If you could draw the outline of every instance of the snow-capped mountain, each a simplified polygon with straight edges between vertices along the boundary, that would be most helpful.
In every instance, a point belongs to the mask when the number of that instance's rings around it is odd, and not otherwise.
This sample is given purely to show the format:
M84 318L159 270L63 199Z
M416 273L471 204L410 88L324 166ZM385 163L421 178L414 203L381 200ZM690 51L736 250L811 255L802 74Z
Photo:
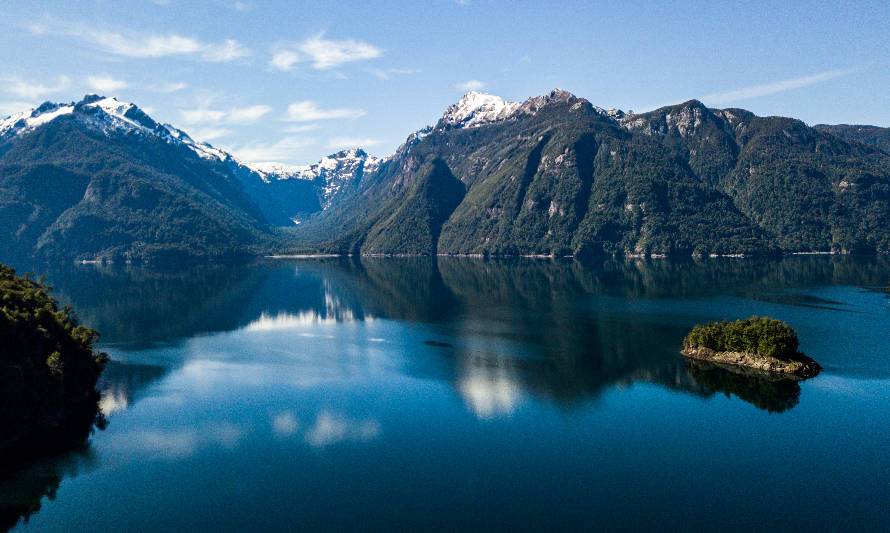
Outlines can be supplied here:
M440 120L439 127L462 127L469 128L476 127L489 123L509 119L522 107L520 103L507 101L498 96L474 91L470 91L462 96L460 100L448 108Z
M549 104L554 102L574 100L575 104L572 110L577 110L583 107L587 107L604 117L620 122L625 119L626 115L623 111L614 108L606 109L594 106L584 99L578 97L567 91L557 88L548 94L532 97L520 103L509 101L495 95L471 91L463 95L459 101L448 108L437 124L436 129L467 128L473 128L517 118L523 115L532 116Z
M231 155L206 143L197 142L184 132L168 124L159 124L133 103L120 101L113 97L104 97L92 94L75 103L55 103L47 102L35 109L24 111L6 118L0 121L0 138L24 135L61 117L70 115L93 128L106 133L123 133L153 136L172 144L178 144L186 146L202 158L219 161L234 159Z
M248 164L248 166L268 182L275 180L291 180L296 179L312 181L319 184L319 200L322 211L329 208L335 197L347 184L360 179L366 173L371 173L377 170L383 159L371 156L360 147L341 151L322 158L319 162L311 165L290 165L275 163Z
M62 117L75 120L92 130L110 134L134 135L155 138L168 144L185 147L207 163L223 165L243 183L273 224L280 225L296 223L315 212L327 209L337 194L352 180L360 179L364 173L376 170L382 160L369 155L360 148L346 150L324 157L317 163L310 165L291 165L279 163L254 163L242 161L232 154L208 143L196 141L184 131L172 125L158 123L134 104L111 97L87 95L80 102L64 103L46 103L37 108L16 114L0 121L0 142L26 135Z

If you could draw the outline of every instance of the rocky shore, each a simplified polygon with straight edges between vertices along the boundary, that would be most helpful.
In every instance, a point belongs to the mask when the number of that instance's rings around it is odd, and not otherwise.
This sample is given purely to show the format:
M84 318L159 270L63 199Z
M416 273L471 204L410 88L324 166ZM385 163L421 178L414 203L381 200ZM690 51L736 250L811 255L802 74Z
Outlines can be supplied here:
M694 359L722 365L730 365L748 368L757 371L783 375L800 379L810 378L818 374L821 370L820 365L810 358L798 353L800 360L783 360L775 357L760 355L748 352L724 351L717 351L704 347L683 348L681 353L685 356Z

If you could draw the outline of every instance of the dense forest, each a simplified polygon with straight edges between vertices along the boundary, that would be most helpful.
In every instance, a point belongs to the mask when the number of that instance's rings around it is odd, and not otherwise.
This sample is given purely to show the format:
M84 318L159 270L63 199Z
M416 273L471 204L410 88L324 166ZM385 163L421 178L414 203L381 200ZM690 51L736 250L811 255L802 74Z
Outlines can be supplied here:
M401 254L433 248L440 254L650 255L771 254L786 252L890 252L890 156L876 148L809 127L799 120L777 117L758 117L742 109L711 110L696 100L637 115L608 113L562 90L522 104L530 109L506 119L469 127L454 127L443 123L410 138L380 170L330 208L294 232L303 249ZM452 175L464 185L461 201L455 203L453 194L444 194L437 203L416 192L443 175ZM412 224L393 224L395 213L411 213ZM418 229L441 227L438 233Z
M781 359L792 359L798 354L799 340L793 329L781 321L764 317L752 317L747 319L730 322L712 323L695 326L684 340L684 348L706 348L718 352L743 352Z
M94 350L92 346L98 335L94 330L81 326L70 308L61 308L49 293L49 289L44 283L16 275L13 269L0 264L0 344L3 348L0 356L0 469L12 466L24 457L53 451L82 442L87 436L98 413L96 384L108 357Z
M124 115L102 114L96 96L89 96L56 118L30 129L24 119L0 135L0 260L19 263L34 260L108 260L120 262L231 261L272 253L314 252L430 255L434 254L596 256L770 255L799 252L890 253L890 153L886 152L887 129L861 126L811 126L791 118L760 117L741 109L711 109L695 100L637 115L605 110L562 90L510 106L493 120L460 123L448 117L472 95L451 107L437 124L412 134L393 156L379 161L359 149L332 155L302 174L265 174L208 145L196 143L180 130L158 124L133 105ZM45 104L36 111L56 112L61 104Z

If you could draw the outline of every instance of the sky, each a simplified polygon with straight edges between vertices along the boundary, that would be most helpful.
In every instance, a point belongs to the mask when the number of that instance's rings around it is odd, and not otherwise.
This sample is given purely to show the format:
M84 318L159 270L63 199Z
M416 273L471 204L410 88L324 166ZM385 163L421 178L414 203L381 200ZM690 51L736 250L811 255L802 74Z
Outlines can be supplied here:
M762 115L792 116L810 123L890 124L890 2L663 2L427 0L423 2L309 2L245 0L134 0L26 1L4 0L0 6L0 115L5 116L48 101L71 102L92 92L136 103L158 121L170 123L249 162L311 163L340 149L359 146L376 155L389 155L412 132L432 123L467 90L480 90L518 101L561 87L604 108L643 111L696 98L713 107L741 107Z

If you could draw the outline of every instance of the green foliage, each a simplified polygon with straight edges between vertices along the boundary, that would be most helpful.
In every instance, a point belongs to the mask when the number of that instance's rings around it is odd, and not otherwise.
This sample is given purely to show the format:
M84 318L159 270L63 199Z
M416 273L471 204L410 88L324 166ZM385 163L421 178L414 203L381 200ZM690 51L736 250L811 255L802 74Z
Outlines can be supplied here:
M455 178L444 161L437 159L421 168L418 179L413 182L411 189L397 210L389 217L382 219L372 227L362 249L366 253L385 253L392 250L415 255L435 255L438 238L442 225L462 199L464 194L464 185Z
M821 124L813 127L821 131L824 131L846 140L858 142L873 147L886 153L890 153L890 128L886 128L866 125L849 125L845 124L835 125L827 125Z
M277 237L239 179L225 164L202 159L185 147L169 144L152 136L99 132L81 122L77 113L57 119L33 132L0 142L0 261L23 262L35 259L104 259L118 261L169 261L241 258L269 251Z
M799 342L796 334L792 328L783 322L766 317L752 317L747 319L730 322L716 322L703 325L696 325L684 340L684 348L706 348L719 352L744 352L786 360L794 358L798 352Z
M345 252L412 253L436 240L438 254L521 255L664 254L678 256L718 254L768 255L799 251L890 252L890 155L858 143L847 141L793 119L756 116L742 109L710 110L696 100L631 117L620 123L604 116L584 100L564 95L550 96L531 114L473 128L438 127L421 139L408 143L377 172L321 215L304 223L292 233L297 247ZM415 183L424 179L423 164L440 159L467 190L438 232L420 237L418 229L430 229L415 215L429 210L419 206Z
M93 344L97 337L96 332L79 324L70 308L60 308L44 283L16 275L13 269L0 264L0 346L4 347L0 355L0 425L4 431L0 438L0 450L17 446L35 435L48 435L60 427L66 427L72 418L80 419L84 412L89 420L95 415L96 383L107 359L107 355L93 351Z

